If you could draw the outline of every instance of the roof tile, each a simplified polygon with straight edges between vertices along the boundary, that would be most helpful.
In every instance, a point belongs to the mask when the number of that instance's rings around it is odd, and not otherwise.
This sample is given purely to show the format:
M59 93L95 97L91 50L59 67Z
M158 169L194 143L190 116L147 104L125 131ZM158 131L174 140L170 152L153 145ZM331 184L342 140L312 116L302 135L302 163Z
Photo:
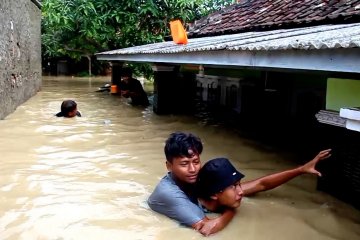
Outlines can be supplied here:
M190 28L189 37L193 37L214 36L223 34L223 32L232 33L237 33L257 29L269 30L272 29L277 29L285 25L288 27L313 26L321 24L335 24L360 21L360 0L282 0L242 0L237 3L209 15L197 21Z

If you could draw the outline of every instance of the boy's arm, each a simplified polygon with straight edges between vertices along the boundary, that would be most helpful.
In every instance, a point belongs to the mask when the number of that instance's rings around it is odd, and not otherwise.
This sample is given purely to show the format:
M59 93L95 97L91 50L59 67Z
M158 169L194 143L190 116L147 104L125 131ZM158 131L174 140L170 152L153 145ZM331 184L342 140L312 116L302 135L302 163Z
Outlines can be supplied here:
M331 155L330 153L331 149L327 149L320 152L314 159L299 167L281 172L273 174L263 177L250 181L242 183L242 189L244 193L244 196L249 195L255 194L255 193L272 189L281 185L296 177L305 173L309 173L321 176L321 173L314 168L319 161L330 157Z
M220 231L227 226L227 224L231 221L237 211L234 209L229 208L224 211L221 216L214 218L210 219L206 217L200 221L192 225L192 229L193 228L198 231L205 236L208 236L212 234L216 233Z

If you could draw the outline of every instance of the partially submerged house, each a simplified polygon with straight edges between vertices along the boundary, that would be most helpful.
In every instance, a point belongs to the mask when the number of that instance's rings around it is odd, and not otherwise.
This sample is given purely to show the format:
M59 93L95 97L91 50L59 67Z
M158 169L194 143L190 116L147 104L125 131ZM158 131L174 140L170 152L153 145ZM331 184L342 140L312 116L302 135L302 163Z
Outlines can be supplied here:
M195 22L189 30L189 43L185 45L177 45L170 41L110 51L97 54L98 60L113 61L113 81L118 80L123 62L145 62L152 63L155 77L154 90L154 113L166 113L191 106L196 96L209 105L221 106L237 113L241 116L269 128L280 128L286 124L295 126L294 129L310 129L313 135L304 138L309 147L316 149L327 147L333 148L333 157L324 168L324 175L318 187L360 208L360 139L360 132L347 129L347 119L339 116L340 107L360 107L360 0L328 1L316 0L296 1L244 0Z

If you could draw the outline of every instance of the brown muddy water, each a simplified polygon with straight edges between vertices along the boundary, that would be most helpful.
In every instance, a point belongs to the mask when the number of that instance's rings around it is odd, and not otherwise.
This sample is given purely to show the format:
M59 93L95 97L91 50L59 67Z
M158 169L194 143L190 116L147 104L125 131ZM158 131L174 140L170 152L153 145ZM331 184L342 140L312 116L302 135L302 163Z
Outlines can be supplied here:
M204 145L203 162L213 157L226 156L230 158L236 167L246 174L246 180L295 166L291 153L283 153L266 150L255 142L240 138L235 132L218 126L205 125L202 120L189 116L158 116L152 113L151 106L145 109L133 107L124 99L104 93L95 93L96 88L105 83L108 79L96 79L58 78L44 77L42 90L0 123L0 149L1 153L0 170L0 239L40 239L63 240L116 239L205 239L200 234L150 210L145 201L159 180L166 172L163 150L164 141L171 132L178 131L193 132L202 138ZM360 239L360 212L348 205L324 193L316 191L316 178L312 176L301 176L274 190L249 198L245 198L233 221L221 232L208 239L281 240L319 240L336 239L353 240ZM58 112L62 101L69 98L77 101L79 110L84 117L71 119L57 118L52 115Z

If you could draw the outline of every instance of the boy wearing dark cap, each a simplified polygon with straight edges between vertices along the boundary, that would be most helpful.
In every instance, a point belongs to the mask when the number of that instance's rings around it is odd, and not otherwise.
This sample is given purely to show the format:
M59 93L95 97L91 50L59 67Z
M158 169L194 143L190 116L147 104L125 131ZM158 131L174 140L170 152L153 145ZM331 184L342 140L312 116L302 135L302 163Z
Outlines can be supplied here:
M199 172L197 183L197 188L198 196L202 205L206 207L210 211L216 212L224 206L232 208L236 208L240 206L240 202L243 196L243 192L240 184L240 180L245 176L238 171L234 167L227 158L216 158L207 162Z
M321 177L321 173L316 170L315 167L318 162L331 156L330 149L322 151L312 160L302 166L292 169L269 175L253 180L241 183L241 179L245 176L234 168L228 159L224 158L216 158L209 161L203 166L199 172L197 183L198 194L201 204L209 210L216 212L224 208L235 208L239 207L243 196L251 195L263 191L269 190L281 185L298 176L307 173L314 174Z

